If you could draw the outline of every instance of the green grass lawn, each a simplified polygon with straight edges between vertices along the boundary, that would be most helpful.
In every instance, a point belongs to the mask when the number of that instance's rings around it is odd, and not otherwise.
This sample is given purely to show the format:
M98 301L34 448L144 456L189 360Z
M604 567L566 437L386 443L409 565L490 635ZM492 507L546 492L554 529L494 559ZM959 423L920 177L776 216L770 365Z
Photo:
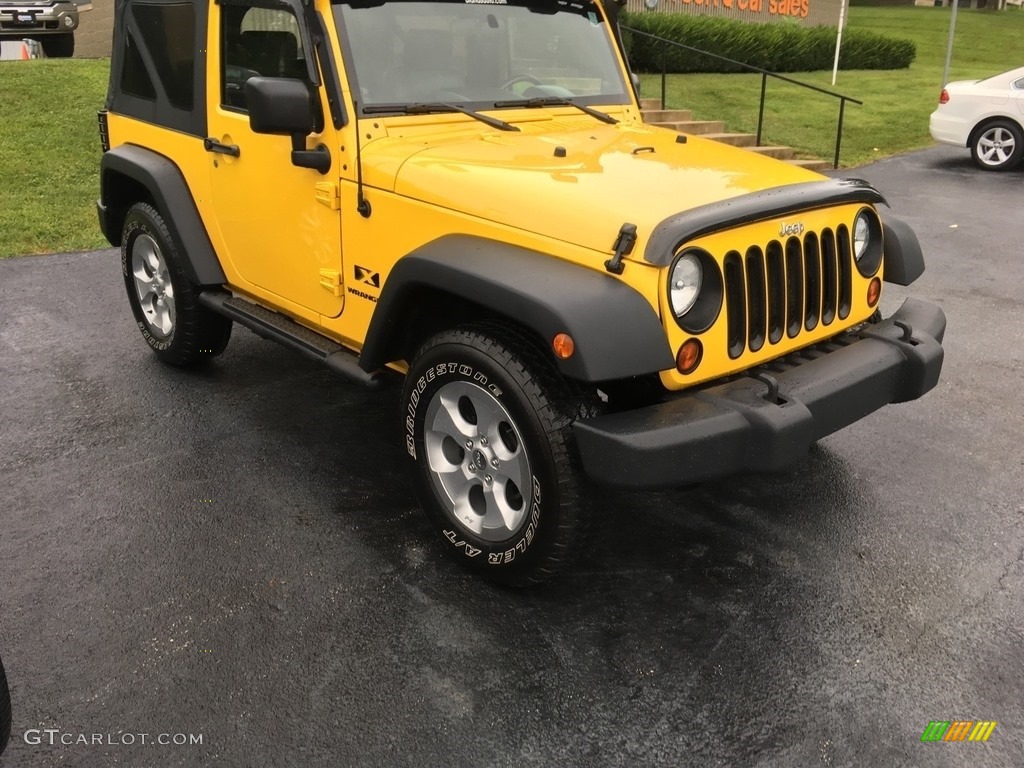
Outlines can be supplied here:
M884 156L931 145L927 120L937 104L944 65L950 17L949 8L917 7L852 7L849 16L849 26L913 39L917 46L917 58L908 70L880 71L839 71L836 85L831 87L831 72L795 73L788 76L862 100L863 106L847 103L841 159L842 166L857 165ZM839 101L784 82L769 79L762 142L792 146L802 155L833 159ZM1003 12L959 10L949 80L978 78L1024 65L1024 12L1012 8ZM755 132L761 83L760 75L735 74L715 75L670 75L667 100L670 107L694 109L696 119L725 120L729 131ZM642 94L657 98L660 94L660 75L642 75Z
M98 227L94 203L98 196L98 164L101 153L95 116L105 97L109 67L108 60L35 60L0 62L0 257L22 254L85 249L106 246Z

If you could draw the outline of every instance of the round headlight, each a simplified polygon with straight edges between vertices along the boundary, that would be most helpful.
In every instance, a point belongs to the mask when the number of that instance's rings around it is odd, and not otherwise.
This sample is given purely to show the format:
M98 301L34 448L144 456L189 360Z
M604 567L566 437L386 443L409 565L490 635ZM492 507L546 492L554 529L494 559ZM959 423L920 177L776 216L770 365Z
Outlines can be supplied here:
M676 262L672 269L669 286L670 301L672 310L677 318L686 314L694 305L700 293L703 271L699 258L693 254L683 254Z
M857 217L855 221L853 243L854 256L858 263L867 251L871 241L871 226L867 214L862 211Z
M883 256L883 235L881 222L876 212L870 208L864 207L858 212L854 220L852 230L852 250L858 272L865 278L874 276L880 268Z

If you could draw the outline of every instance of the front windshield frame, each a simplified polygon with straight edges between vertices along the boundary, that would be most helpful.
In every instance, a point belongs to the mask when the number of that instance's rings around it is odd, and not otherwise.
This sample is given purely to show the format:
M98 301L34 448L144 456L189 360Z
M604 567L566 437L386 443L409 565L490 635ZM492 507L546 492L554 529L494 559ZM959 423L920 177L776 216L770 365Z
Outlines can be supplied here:
M485 111L516 108L517 104L494 107L495 102L526 102L532 98L565 98L584 105L630 105L632 98L610 23L594 0L358 0L334 0L332 7L351 93L360 117L367 116L365 108L374 108L374 116L381 116L384 107L394 107L393 114L401 114L407 105L427 103L450 103L470 110ZM464 56L462 81L434 89L420 73L433 73L429 67L412 67L405 59L415 36L419 51L442 63L458 65L459 52ZM404 30L399 28L403 10L407 21L418 15L426 17L432 7L445 11L430 17L432 28L411 25ZM481 33L481 22L498 34ZM518 57L520 48L536 58ZM457 66L444 67L457 78ZM493 76L497 68L496 81L484 83L484 78ZM429 34L438 42L423 44ZM469 26L476 24L475 34L470 35ZM524 63L535 62L524 71Z

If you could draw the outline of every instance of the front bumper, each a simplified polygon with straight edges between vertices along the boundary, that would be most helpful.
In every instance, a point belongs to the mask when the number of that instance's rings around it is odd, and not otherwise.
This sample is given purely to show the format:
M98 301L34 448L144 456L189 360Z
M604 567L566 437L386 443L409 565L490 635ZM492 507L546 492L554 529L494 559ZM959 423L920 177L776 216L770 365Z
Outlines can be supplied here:
M79 25L79 7L72 2L58 2L48 5L0 5L0 33L8 36L22 34L29 36L42 33L47 34L65 33L74 31Z
M937 384L943 358L942 340L946 322L940 307L909 298L892 317L808 350L748 371L743 377L716 386L680 393L668 401L630 411L610 414L576 422L574 430L584 469L595 482L622 487L643 488L679 485L745 472L787 469L802 459L814 442L889 404L917 399Z

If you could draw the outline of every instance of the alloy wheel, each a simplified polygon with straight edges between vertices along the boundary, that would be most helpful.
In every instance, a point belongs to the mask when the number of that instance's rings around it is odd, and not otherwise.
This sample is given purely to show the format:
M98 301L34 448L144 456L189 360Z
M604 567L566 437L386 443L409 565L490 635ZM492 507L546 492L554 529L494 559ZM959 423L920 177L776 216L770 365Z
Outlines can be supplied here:
M147 325L151 333L161 339L167 339L173 331L175 320L175 306L173 285L169 275L166 262L156 241L149 234L141 233L133 240L131 254L131 267L138 299Z
M487 390L473 383L460 381L445 384L434 395L425 413L424 442L431 479L439 497L454 520L478 537L489 542L503 541L515 533L525 518L532 502L530 462L520 432L508 410Z
M1015 151L1015 139L1012 133L1002 126L993 126L982 133L978 140L978 149L977 153L979 160L987 166L998 167L1009 161Z

